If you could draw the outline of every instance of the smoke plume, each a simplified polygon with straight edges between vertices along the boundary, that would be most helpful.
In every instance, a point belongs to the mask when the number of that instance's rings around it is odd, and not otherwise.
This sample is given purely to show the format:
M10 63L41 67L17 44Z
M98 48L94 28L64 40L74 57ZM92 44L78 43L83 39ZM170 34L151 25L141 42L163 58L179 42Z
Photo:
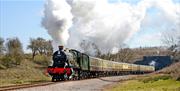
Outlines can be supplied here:
M148 25L149 21L144 22L147 18L147 10L152 7L157 8L161 11L159 15L164 18L156 21L160 22L167 21L174 25L174 27L178 27L180 16L180 9L179 4L175 4L170 0L140 0L137 4L133 5L127 3L120 0L115 3L111 3L107 0L48 0L46 4L45 3L44 17L42 21L42 25L47 29L53 40L56 45L62 44L69 48L73 48L84 51L80 46L82 43L82 41L88 41L94 45L96 45L102 53L105 53L113 51L116 49L120 48L120 46L130 40L133 35L138 31L139 31L142 25ZM89 47L92 48L94 47Z
M73 15L72 17L71 9L70 5L65 1L67 0L48 0L46 4L45 3L44 18L42 20L42 24L45 28L46 29L48 30L49 36L50 34L53 40L53 45L56 50L57 48L57 46L60 45L66 45L69 37L69 33L68 29L72 26L72 21Z

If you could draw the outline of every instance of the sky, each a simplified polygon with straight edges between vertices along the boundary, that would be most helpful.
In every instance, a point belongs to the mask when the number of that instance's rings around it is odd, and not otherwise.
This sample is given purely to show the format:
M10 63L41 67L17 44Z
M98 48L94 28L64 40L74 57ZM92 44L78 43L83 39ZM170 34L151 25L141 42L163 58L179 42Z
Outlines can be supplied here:
M41 37L48 40L52 39L50 35L48 35L47 30L46 30L42 27L41 22L43 15L42 13L43 11L45 0L0 0L0 37L4 38L5 40L8 38L18 37L22 43L23 45L23 49L27 51L27 48L26 48L29 43L30 38L34 38ZM132 48L137 47L142 47L159 46L163 45L161 41L161 32L163 32L167 30L159 29L148 24L144 23L144 25L141 25L140 31L139 31L129 40L125 43L130 47ZM154 8L150 8L147 13L149 19L150 18L152 20L156 20L156 16L158 15L159 11L158 9ZM132 5L136 5L140 0L109 0L109 3L116 3L119 1L125 2L130 4ZM180 0L173 0L174 3L180 3ZM149 21L152 22L153 24L153 21ZM145 22L147 21L142 21Z
M41 37L47 39L51 39L47 32L43 27L42 29L41 23L42 13L43 9L44 1L32 0L27 1L19 0L0 0L0 37L4 38L6 40L7 38L11 38L18 37L22 43L23 44L23 48L24 50L28 49L26 47L29 43L30 38L34 38Z

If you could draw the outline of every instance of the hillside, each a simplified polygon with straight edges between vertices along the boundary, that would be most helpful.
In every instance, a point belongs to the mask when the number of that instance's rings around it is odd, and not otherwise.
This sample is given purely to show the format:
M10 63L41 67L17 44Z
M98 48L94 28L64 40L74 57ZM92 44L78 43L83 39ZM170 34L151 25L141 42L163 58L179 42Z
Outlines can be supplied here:
M168 67L165 68L161 70L156 72L156 74L160 74L158 73L165 74L169 74L171 76L175 79L180 81L180 68L179 68L180 66L180 62L176 62L178 63L174 63Z
M50 80L49 77L45 75L45 66L44 66L40 64L38 64L38 62L25 59L25 60L22 61L21 64L15 67L10 68L6 69L0 69L0 86L12 85L19 84L31 83L38 82L48 81ZM42 62L43 64L43 61Z

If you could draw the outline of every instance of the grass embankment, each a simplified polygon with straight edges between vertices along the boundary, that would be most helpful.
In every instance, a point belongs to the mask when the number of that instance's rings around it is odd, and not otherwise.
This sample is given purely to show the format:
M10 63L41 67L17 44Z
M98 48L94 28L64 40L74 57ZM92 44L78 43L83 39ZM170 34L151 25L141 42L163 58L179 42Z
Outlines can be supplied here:
M115 85L110 87L106 90L104 91L180 91L180 71L179 66L180 68L180 62L173 64L169 67L163 69L159 71L152 74L145 75L143 76L139 76L133 80L126 81L124 82L118 82L120 83L116 84Z
M107 90L104 91L180 91L180 81L173 80L170 76L162 75L157 75L159 76L154 76L142 77L138 78L138 79L126 81L121 83L121 82L115 85Z
M21 62L21 64L15 67L4 69L0 69L0 87L3 86L15 85L20 84L27 84L31 83L40 82L49 81L50 79L49 77L45 75L45 70L47 66L45 66L46 62L42 60L38 60L41 59L41 56L38 56L34 59L36 60L30 60L26 59Z

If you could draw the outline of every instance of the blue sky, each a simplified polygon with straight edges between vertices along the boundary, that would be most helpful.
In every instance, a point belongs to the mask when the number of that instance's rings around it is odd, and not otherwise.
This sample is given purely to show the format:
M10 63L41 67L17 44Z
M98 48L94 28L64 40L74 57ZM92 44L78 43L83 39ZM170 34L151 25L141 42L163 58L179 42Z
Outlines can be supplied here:
M22 43L25 50L26 48L26 47L29 43L29 39L32 38L42 37L46 39L51 39L47 32L43 27L42 29L41 23L43 8L43 7L45 0L22 0L0 0L0 37L1 37L5 39L9 38L18 37ZM160 40L155 40L151 42L139 41L135 41L141 36L154 34L157 30L156 29L144 27L140 30L149 30L147 31L140 31L135 34L132 39L128 43L130 47L149 46L157 46L161 45ZM149 15L155 16L158 11L159 10L153 9L149 9L151 10L148 10ZM121 0L119 1L127 2L133 4L137 4L138 1L141 1L139 0ZM112 3L116 3L118 1L116 0L111 0L108 2ZM173 2L180 3L180 0L172 0L175 1Z
M8 0L10 1L1 0L0 5L0 36L5 39L14 37L18 37L21 41L23 44L25 50L26 48L26 47L29 43L29 39L32 38L42 37L46 39L51 39L49 35L47 34L46 30L41 27L41 22L43 6L44 2L42 1L16 1Z

